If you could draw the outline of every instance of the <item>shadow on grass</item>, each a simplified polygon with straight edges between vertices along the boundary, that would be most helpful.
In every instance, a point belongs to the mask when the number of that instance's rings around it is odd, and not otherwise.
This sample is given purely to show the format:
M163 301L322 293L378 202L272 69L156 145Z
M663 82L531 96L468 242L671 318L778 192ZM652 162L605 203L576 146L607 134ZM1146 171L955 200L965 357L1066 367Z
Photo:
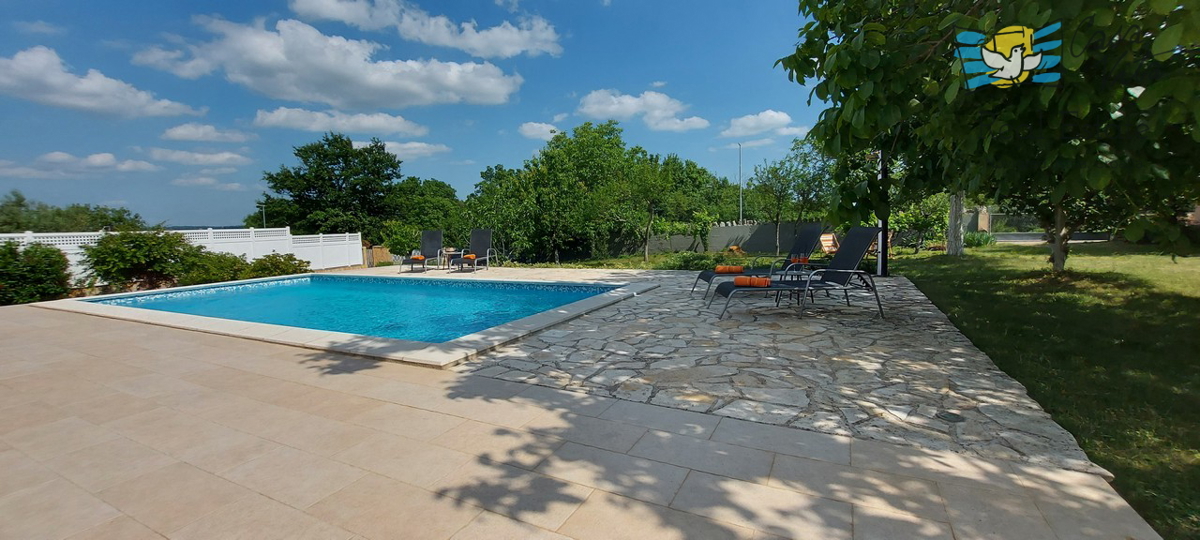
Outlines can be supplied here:
M942 257L896 262L896 272L910 278L960 329L1002 369L1027 387L1030 394L1064 427L1073 433L1092 459L1116 475L1114 485L1166 538L1200 537L1200 425L1200 298L1160 290L1133 261L1127 271L1070 271L1059 277L1028 268L1041 260L1020 260L992 256L958 258ZM1030 259L1029 246L1005 246L1005 253ZM1093 248L1102 255L1107 248Z

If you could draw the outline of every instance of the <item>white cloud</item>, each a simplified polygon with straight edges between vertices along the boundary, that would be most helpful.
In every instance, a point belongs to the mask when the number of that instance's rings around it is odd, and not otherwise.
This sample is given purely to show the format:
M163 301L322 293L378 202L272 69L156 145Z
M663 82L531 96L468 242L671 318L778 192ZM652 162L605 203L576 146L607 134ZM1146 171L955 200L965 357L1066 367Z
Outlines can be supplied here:
M551 140L555 134L551 131L558 131L557 127L551 124L532 122L527 122L519 125L518 132L522 135L530 139Z
M193 177L181 177L171 181L172 185L187 187L200 187L214 189L222 191L243 191L247 188L243 184L234 182L228 183L224 183L212 177L198 176Z
M653 81L655 82L651 82L650 86L654 88L659 88L663 87L667 85L667 82L663 81Z
M0 57L0 93L51 106L131 117L154 116L202 115L203 111L196 110L181 103L163 99L155 99L154 94L140 90L125 82L107 77L95 69L90 70L82 77L69 72L61 59L54 50L40 45L17 53L12 58Z
M58 35L63 34L67 31L64 27L52 24L41 20L35 21L17 21L12 23L12 26L19 32L27 34L44 35Z
M519 74L508 75L491 63L462 63L433 60L374 60L374 55L386 47L378 43L325 35L311 26L295 20L281 20L268 30L262 21L245 25L214 18L197 18L197 24L217 37L205 43L182 45L187 50L167 50L157 47L141 51L134 56L133 63L166 70L184 78L194 79L221 70L229 81L275 99L322 103L338 108L390 108L447 103L504 104L523 82Z
M621 94L614 90L604 89L593 91L582 98L577 112L591 118L626 120L638 115L642 115L643 120L650 129L657 131L683 131L706 128L710 123L701 117L695 116L681 119L677 117L688 107L681 102L659 92L647 91L638 96Z
M81 158L65 152L56 151L41 155L28 165L20 165L11 161L0 160L0 177L33 178L74 178L105 173L122 172L146 172L159 170L159 167L147 162L138 160L121 160L111 153L96 153Z
M281 107L272 112L258 110L253 125L263 127L278 127L320 132L329 131L360 133L391 134L396 133L413 136L422 136L428 134L428 128L407 120L400 116L382 113L364 114L348 114L337 111L311 111L303 109Z
M570 116L569 115L568 113L560 113L553 116L553 122L558 123L556 122L561 122Z
M187 165L195 165L212 167L217 166L244 165L253 162L250 158L236 153L227 151L211 153L193 152L150 147L149 152L151 158L157 161L172 162Z
M161 136L162 139L170 140L216 142L244 142L256 138L254 134L233 130L220 130L211 125L192 123L187 123L167 129Z
M203 175L216 175L229 174L233 173L237 171L237 169L233 167L218 167L216 168L208 168L200 169L196 174Z
M383 141L386 150L403 160L411 160L443 153L450 152L451 148L443 144L436 144L421 142L405 142ZM354 141L352 145L356 148L361 148L370 144L370 142Z
M783 128L791 123L792 119L787 113L768 109L756 114L748 115L732 119L729 127L721 132L721 136L728 137L739 137L756 135L772 130Z
M335 20L366 30L378 30L394 26L402 38L430 45L455 48L481 58L507 58L523 54L537 56L543 53L558 56L562 51L557 32L549 22L540 17L524 17L515 25L508 21L479 31L476 21L456 23L445 16L434 16L403 0L290 0L289 5L293 12L309 20ZM510 6L514 11L517 3L513 1ZM498 6L509 2L497 1Z
M803 137L807 134L810 128L807 126L790 126L776 129L775 133L781 136Z
M519 8L519 0L495 0L495 4L506 9L511 12L516 12Z

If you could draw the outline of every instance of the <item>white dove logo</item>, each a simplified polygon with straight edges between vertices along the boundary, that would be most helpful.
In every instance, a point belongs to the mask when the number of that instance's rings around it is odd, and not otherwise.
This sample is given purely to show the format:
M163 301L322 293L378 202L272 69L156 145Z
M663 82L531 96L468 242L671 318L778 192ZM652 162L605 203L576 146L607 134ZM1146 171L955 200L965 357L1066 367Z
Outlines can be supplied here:
M985 47L980 49L983 62L988 66L999 71L991 73L992 78L1005 79L1017 83L1023 72L1038 68L1043 56L1039 54L1025 56L1025 45L1016 45L1011 47L1011 53L1007 57L1001 53L992 51Z
M1061 22L1055 22L1036 30L1023 26L1007 26L990 35L965 29L956 34L955 39L960 45L955 52L961 62L961 69L966 78L963 85L969 90L985 86L1008 88L1027 83L1053 84L1060 79L1060 73L1052 70L1061 62L1062 57L1051 52L1061 47L1062 41L1050 36L1061 29Z

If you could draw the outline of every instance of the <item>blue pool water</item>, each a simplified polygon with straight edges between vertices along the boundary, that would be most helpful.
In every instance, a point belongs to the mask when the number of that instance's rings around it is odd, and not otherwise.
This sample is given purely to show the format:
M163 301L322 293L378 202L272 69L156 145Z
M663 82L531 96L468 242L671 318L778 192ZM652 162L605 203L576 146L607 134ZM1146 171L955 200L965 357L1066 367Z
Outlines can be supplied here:
M616 286L544 284L413 278L408 279L313 275L237 285L214 286L184 291L150 293L92 301L98 303L220 318L425 342L441 343L612 290Z

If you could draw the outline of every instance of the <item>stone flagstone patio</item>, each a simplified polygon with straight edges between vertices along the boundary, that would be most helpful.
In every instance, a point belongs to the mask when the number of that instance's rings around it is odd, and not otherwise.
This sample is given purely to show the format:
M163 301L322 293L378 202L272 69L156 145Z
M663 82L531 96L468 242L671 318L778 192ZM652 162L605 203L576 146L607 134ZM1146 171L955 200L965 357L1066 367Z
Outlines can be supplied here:
M978 349L909 281L901 277L878 279L886 317L880 320L871 297L851 297L852 306L818 294L816 306L799 319L795 305L774 308L774 302L760 298L735 300L724 320L717 320L723 298L708 309L701 297L705 284L690 292L697 273L672 271L518 269L500 267L472 274L431 270L427 277L632 282L650 279L660 287L505 346L459 368L479 375L789 427L979 456L1049 465L1104 475L1108 472L1090 462L1071 434L1056 424L1015 380L1003 373ZM396 275L395 267L352 271L357 274Z

